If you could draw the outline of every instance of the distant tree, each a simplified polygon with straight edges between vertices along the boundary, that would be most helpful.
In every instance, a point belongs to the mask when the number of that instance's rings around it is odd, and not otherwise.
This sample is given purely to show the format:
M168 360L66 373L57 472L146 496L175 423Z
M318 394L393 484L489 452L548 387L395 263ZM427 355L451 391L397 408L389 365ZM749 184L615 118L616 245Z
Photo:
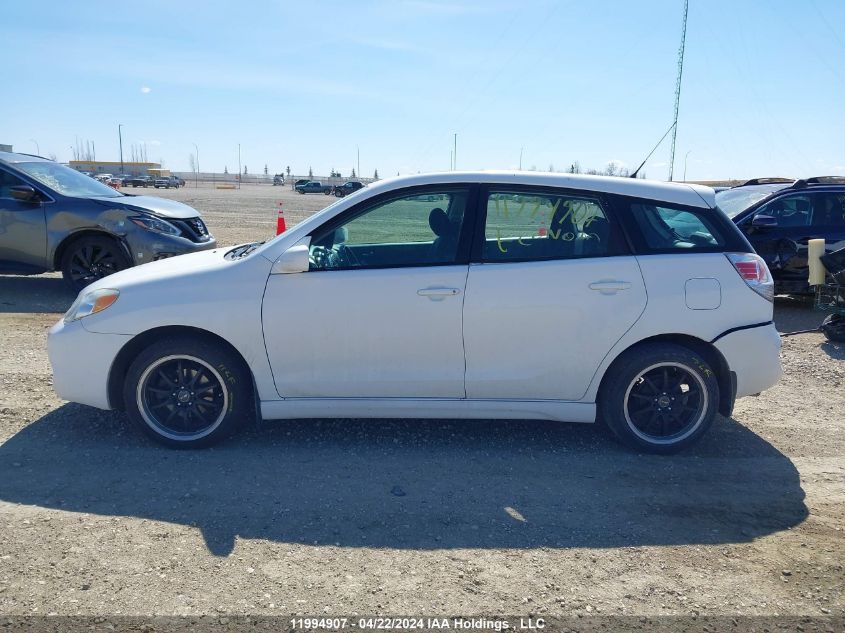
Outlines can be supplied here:
M289 179L291 173L291 169L289 165L286 168L286 173Z
M351 178L355 178L356 177L356 173L354 167L353 167L351 171Z
M569 166L568 173L575 174L581 173L580 172L580 165L578 161L575 161Z
M266 163L264 169L264 174L265 176L268 175L268 167Z
M604 172L606 176L613 176L617 175L618 170L618 166L615 162L611 161L607 165Z
M375 169L373 177L374 180L379 180L378 171L379 170Z
M554 172L555 171L554 166L555 165L551 164L550 163L548 171L550 172Z
M247 175L248 171L247 167L248 166L244 165L243 172L244 175Z
M229 173L228 170L227 166L224 166L224 174L228 174Z
M313 172L311 166L309 166L309 168L308 175L309 179L313 179Z

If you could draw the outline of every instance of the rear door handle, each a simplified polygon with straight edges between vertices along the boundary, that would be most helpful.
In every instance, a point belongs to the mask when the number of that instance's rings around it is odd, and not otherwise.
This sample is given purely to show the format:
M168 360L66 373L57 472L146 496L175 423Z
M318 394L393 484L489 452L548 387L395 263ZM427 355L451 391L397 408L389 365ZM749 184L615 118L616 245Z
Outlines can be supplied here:
M633 285L629 282L617 280L602 280L588 284L589 288L600 292L603 294L614 294L619 291L629 289Z
M460 294L460 290L457 288L425 288L417 290L417 294L420 296L436 297L453 296Z

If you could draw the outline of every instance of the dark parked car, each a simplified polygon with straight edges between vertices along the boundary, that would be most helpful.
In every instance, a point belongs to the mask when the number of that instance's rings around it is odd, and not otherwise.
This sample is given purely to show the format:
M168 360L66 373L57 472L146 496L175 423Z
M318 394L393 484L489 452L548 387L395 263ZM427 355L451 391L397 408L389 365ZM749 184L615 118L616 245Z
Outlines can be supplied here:
M68 283L78 290L98 279L124 268L176 255L214 248L216 243L196 210L179 202L158 197L126 195L66 166L37 156L0 152L0 274L36 274L59 269Z
M284 185L285 183L285 179L283 174L275 174L273 178L273 183L271 183L275 186L280 185Z
M743 231L759 255L765 259L773 275L776 292L798 294L809 292L808 279L807 245L810 239L825 238L828 253L845 247L845 177L816 177L798 180L780 179L755 179L715 195L717 204Z
M332 189L331 185L325 185L317 181L309 181L299 185L300 184L295 185L295 189L299 194L314 193L322 193L327 195L331 193Z
M175 176L164 176L164 177L155 178L154 185L155 188L178 188L184 185L184 181L179 178Z
M138 176L132 178L126 182L124 186L130 185L133 187L146 187L154 185L154 178L150 176Z
M336 197L343 197L361 189L366 185L358 181L349 181L341 185L334 187L333 192Z

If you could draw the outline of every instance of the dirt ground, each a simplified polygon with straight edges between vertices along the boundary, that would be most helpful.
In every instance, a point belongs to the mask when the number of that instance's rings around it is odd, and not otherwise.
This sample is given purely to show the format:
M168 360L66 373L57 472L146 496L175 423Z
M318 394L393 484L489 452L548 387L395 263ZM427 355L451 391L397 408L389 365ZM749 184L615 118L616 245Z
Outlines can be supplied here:
M264 423L214 450L182 453L155 446L127 427L123 415L60 402L52 391L45 333L73 300L55 274L28 278L0 278L0 615L45 614L322 614L795 615L845 615L845 349L814 333L784 339L782 383L759 397L739 400L733 418L719 420L695 449L673 457L639 456L618 446L596 427L541 422L384 420L331 420ZM237 192L190 186L177 191L144 191L184 201L202 211L223 246L273 235L278 200L292 224L334 200L320 195L300 196L287 187L247 186ZM822 320L806 303L779 299L774 313L781 332L814 327Z

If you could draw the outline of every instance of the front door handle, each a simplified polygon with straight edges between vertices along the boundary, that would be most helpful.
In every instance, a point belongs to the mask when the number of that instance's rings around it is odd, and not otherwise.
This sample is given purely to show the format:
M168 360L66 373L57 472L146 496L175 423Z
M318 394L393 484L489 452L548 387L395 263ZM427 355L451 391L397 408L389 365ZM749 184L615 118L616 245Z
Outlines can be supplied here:
M420 296L436 297L453 296L460 294L460 290L457 288L444 288L427 288L419 289L416 293Z
M629 289L632 285L630 282L617 280L601 280L589 284L589 288L600 292L603 294L614 294L619 291Z

